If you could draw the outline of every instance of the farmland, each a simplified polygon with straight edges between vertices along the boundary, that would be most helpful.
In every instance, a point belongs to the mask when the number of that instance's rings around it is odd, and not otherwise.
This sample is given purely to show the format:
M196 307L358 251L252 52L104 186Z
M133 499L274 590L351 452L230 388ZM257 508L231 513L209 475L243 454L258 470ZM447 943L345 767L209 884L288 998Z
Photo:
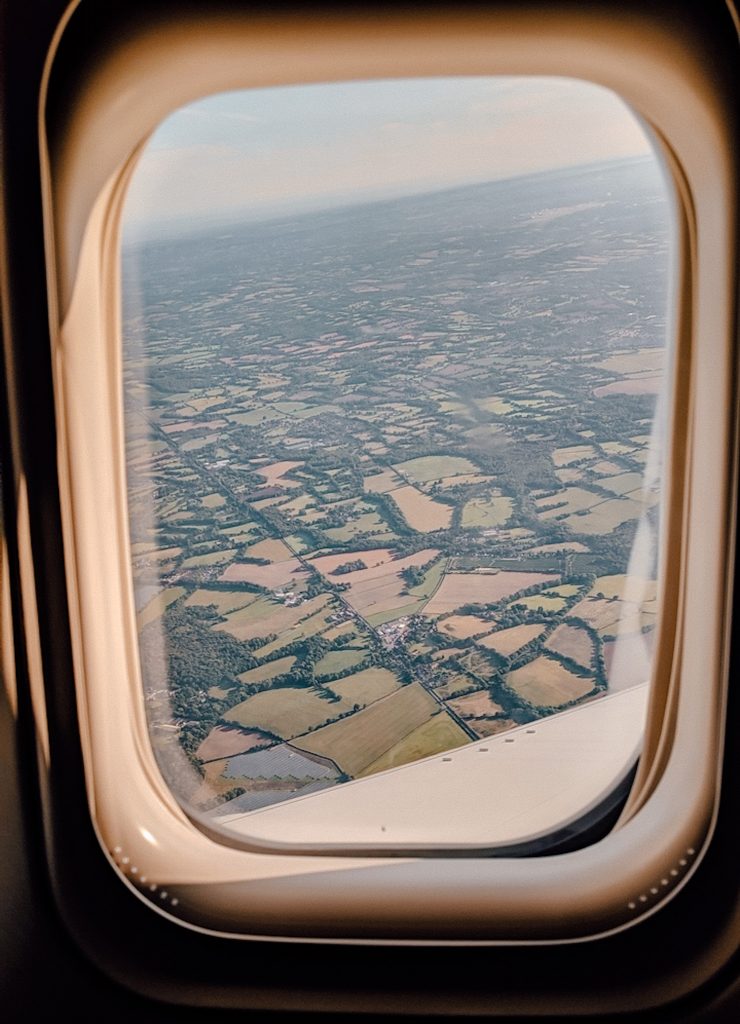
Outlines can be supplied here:
M438 456L422 457L398 464L394 467L399 474L413 482L422 483L437 481L459 474L468 474L474 471L476 467L468 459L453 456L439 455Z
M348 702L331 699L331 694L320 694L312 689L302 689L286 687L257 693L232 709L224 715L225 720L285 739L289 739L332 721L349 708Z
M449 701L450 708L463 718L488 718L500 715L504 709L492 699L487 689L467 694Z
M488 498L472 499L463 506L462 517L462 526L474 528L493 527L502 525L508 521L512 512L512 499L504 496L494 496Z
M330 757L342 771L351 776L359 775L389 750L430 718L438 710L435 701L419 684L412 684L377 702L352 716L319 729L294 741L294 745L305 751Z
M405 485L390 492L393 501L398 505L405 520L412 529L425 533L446 528L450 524L453 508L439 503L410 485Z
M313 613L325 607L329 595L319 595L304 604L290 606L266 597L260 599L241 609L231 612L223 618L223 622L215 623L213 629L219 632L227 632L239 640L247 640L278 632L286 632L301 621L308 618Z
M663 383L668 232L660 185L645 161L635 159L232 227L200 236L196 245L162 239L125 251L123 282L142 282L139 299L124 302L124 382L132 559L146 708L161 769L176 791L211 809L225 798L246 809L381 771L520 725L648 677L657 613L656 565L660 454L655 416ZM547 217L550 209L572 209L568 216Z
M266 662L263 664L242 674L238 677L240 681L247 684L252 683L261 682L289 672L296 660L294 656L286 656L286 657Z
M362 777L382 771L401 766L413 761L464 745L469 739L448 715L440 713L422 723L359 772L358 777Z
M458 639L465 639L489 631L493 624L490 620L483 619L474 615L453 615L438 620L438 631Z
M425 609L425 615L436 615L449 611L453 611L467 603L478 604L494 604L520 591L536 585L555 581L556 577L550 574L502 571L488 573L452 573L446 576L442 584Z
M583 629L567 623L563 623L556 628L548 639L546 645L547 649L553 651L573 660L584 668L590 668L594 655L594 644L589 634Z
M509 656L513 654L526 644L540 637L545 628L542 624L524 624L510 627L490 634L479 640L479 645L491 649L504 656Z
M191 592L183 603L187 606L199 605L206 606L214 605L222 616L254 602L258 599L256 594L243 591L220 590L221 589L198 589Z
M317 678L328 675L341 674L352 668L356 668L365 658L366 650L349 649L345 648L330 652L314 665L314 672Z
M219 582L247 582L266 590L273 590L290 583L294 583L302 576L306 574L301 562L294 558L279 562L273 562L267 565L256 565L249 563L232 563L228 568L219 578Z
M246 731L235 727L216 726L209 734L198 749L197 755L201 761L218 760L249 751L257 747L269 745L271 741L262 733Z
M593 690L593 680L589 677L576 676L561 664L545 656L541 656L509 674L507 681L511 687L533 704L558 706L576 700Z
M375 667L359 671L331 683L331 688L334 693L353 704L358 703L362 706L366 706L398 689L399 685L398 679L387 669Z

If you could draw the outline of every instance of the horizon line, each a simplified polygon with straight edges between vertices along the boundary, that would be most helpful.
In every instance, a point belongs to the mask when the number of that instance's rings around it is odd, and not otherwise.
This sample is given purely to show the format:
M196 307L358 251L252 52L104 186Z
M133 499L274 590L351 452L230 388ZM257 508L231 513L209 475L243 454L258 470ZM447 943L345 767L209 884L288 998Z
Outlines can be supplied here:
M390 185L383 195L367 195L373 189L365 189L353 195L346 193L336 194L333 201L318 196L313 199L321 204L307 209L305 203L313 203L310 198L290 210L277 211L274 206L260 214L259 209L241 208L232 215L222 214L206 219L207 214L196 218L172 218L129 229L135 237L122 240L121 248L124 253L148 244L202 237L216 229L230 227L238 230L247 226L283 223L350 208L354 209L391 203L403 199L418 198L486 186L502 185L519 180L535 179L571 172L592 171L615 164L654 162L658 171L663 170L659 157L654 152L649 154L641 153L576 164L569 164L497 178L472 179L458 183L425 188L420 191L397 190ZM164 231L156 233L160 226Z

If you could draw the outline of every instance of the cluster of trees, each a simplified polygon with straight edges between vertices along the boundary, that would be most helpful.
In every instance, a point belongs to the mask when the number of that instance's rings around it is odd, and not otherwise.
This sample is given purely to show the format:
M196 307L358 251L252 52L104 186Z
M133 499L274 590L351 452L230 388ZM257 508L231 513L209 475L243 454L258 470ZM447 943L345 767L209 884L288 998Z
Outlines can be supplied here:
M389 495L377 493L365 494L365 500L376 508L380 515L388 524L392 531L402 538L414 535L418 533L409 526L399 508Z
M363 560L358 558L339 565L331 572L331 575L344 575L351 572L368 568L366 564Z
M226 633L213 631L210 627L213 622L212 607L186 607L182 598L167 609L161 619L151 623L142 630L140 637L141 663L146 693L165 687L168 692L171 718L179 725L180 744L195 765L195 752L233 700L208 696L207 688L219 685L230 692L239 685L237 676L255 666L257 662L248 646Z
M400 575L404 582L408 591L409 590L421 584L425 578L430 569L441 559L442 555L437 555L420 566L410 566L400 571Z

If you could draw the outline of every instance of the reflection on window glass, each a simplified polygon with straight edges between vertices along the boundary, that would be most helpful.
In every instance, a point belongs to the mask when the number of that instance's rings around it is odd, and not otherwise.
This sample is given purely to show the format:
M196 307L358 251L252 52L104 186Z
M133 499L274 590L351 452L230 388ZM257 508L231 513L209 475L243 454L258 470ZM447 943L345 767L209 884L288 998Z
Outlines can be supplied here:
M614 95L593 85L558 79L478 78L358 83L248 91L212 98L174 113L148 144L123 217L124 380L132 557L145 698L153 750L172 791L187 808L250 833L267 808L299 795L302 817L322 822L329 790L362 818L364 794L375 794L391 817L395 793L412 784L420 811L403 811L410 831L433 842L454 817L456 802L486 803L485 769L502 784L504 743L561 721L579 778L568 776L557 742L531 761L539 785L577 794L596 769L588 739L607 703L616 743L601 746L618 771L639 743L656 626L658 527L664 415L671 206L661 169L636 119ZM505 794L499 800L508 842L553 825ZM435 783L441 765L457 766L452 789Z

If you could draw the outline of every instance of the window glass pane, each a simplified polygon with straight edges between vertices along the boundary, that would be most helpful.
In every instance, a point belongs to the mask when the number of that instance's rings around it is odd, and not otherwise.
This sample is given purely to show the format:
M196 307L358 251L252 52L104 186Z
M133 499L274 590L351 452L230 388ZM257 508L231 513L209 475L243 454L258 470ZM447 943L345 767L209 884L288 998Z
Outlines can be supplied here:
M642 731L657 617L659 513L666 405L667 321L673 224L671 197L659 163L635 117L615 95L591 84L563 79L470 78L346 83L247 91L209 98L173 114L149 141L126 201L122 257L124 372L132 564L150 739L161 770L182 805L215 827L266 841L433 845L513 843L551 833L600 804L633 764Z

